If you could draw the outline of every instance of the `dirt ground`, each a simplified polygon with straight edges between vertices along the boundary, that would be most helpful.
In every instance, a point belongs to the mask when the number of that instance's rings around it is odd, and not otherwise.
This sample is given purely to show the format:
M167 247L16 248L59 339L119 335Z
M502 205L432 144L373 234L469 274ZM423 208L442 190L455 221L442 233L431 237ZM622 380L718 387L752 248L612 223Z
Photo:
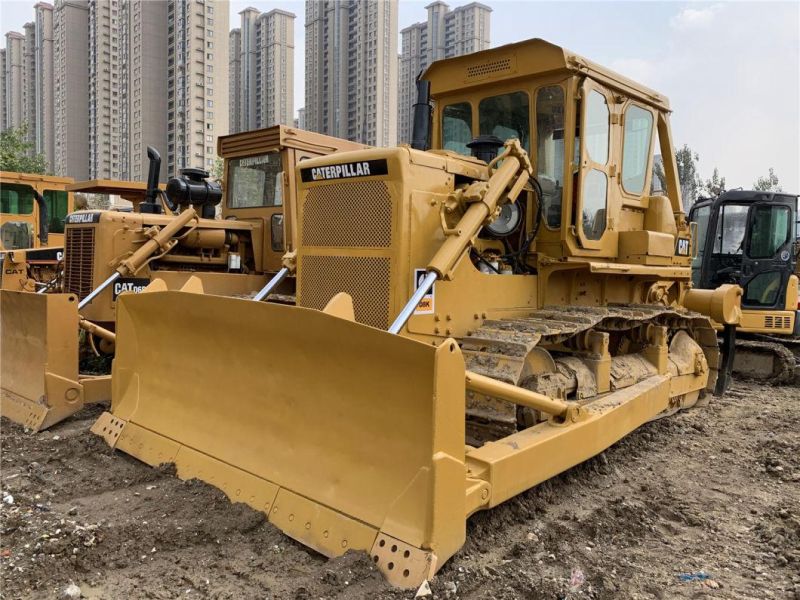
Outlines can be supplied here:
M489 512L477 514L468 522L468 541L431 582L434 598L565 599L777 598L800 599L800 388L737 383L725 398L713 400L708 408L692 410L646 425L603 454ZM2 422L2 501L0 505L0 563L2 570L2 598L60 598L72 582L85 598L344 598L413 598L414 593L389 589L365 554L351 553L331 562L293 541L266 522L262 514L228 502L222 493L200 482L180 482L166 469L154 470L121 453L114 453L87 430L99 411L93 410L34 436L7 422Z

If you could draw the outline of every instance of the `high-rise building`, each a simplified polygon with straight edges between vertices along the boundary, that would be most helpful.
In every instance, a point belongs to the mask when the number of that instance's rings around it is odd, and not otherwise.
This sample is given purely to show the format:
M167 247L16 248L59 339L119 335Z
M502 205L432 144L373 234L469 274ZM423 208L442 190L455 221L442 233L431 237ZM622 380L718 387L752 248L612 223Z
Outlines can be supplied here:
M244 131L280 124L290 125L293 121L294 103L293 93L294 81L294 14L277 9L262 13L252 7L240 12L241 27L230 32L230 44L231 60L230 64L231 132Z
M90 133L89 165L90 179L121 179L122 142L120 121L123 100L120 96L121 75L120 70L120 24L121 19L120 0L89 0L89 123Z
M297 127L301 129L306 129L306 124L305 107L298 109Z
M43 154L50 169L54 169L55 159L54 102L54 35L53 6L45 2L40 2L34 5L35 15L35 37L36 41L34 67L35 76L34 83L34 131L35 135L34 144L35 152Z
M232 133L239 131L238 126L240 121L242 92L241 94L241 29L235 28L229 32L229 131Z
M241 44L239 50L240 84L241 93L239 118L236 124L230 124L231 131L246 131L255 129L256 97L255 88L256 80L255 76L256 72L257 43L256 26L259 10L250 7L240 12L241 24L240 28L241 36Z
M434 61L488 49L490 45L490 18L491 8L483 4L475 2L450 10L446 2L436 1L426 6L428 17L426 21L414 24L401 31L401 46L399 82L398 137L401 142L409 142L411 138L412 118L412 106L417 101L416 86L416 77Z
M56 0L55 4L53 29L54 35L54 142L55 160L52 167L56 175L69 176L79 180L89 179L89 158L90 141L89 118L89 9L87 0Z
M259 16L256 23L256 35L255 106L256 110L255 119L256 128L268 127L277 124L292 125L294 113L294 29L295 14L278 9L274 9Z
M29 138L37 152L43 152L55 173L82 179L145 179L148 171L147 145L156 147L163 155L161 180L185 167L214 167L216 136L228 133L228 0L55 0L55 7L42 1L34 6L35 20L25 26L25 36L17 32L6 33L6 48L2 52L2 99L0 121L3 128L29 123Z
M397 0L306 0L306 80L305 115L306 125L310 130L373 145L387 146L396 144L397 108Z
M32 152L35 147L36 135L36 80L37 76L36 69L36 32L35 23L29 22L24 24L23 59L23 90L22 94L23 110L23 119L27 126L26 139Z
M23 98L25 84L24 77L24 48L25 36L17 32L12 31L5 34L6 44L5 81L7 128L19 128L25 121Z
M167 0L122 0L121 5L121 71L120 94L123 104L120 114L122 173L124 178L136 181L146 181L148 171L147 146L154 146L163 156L168 152L167 119L167 104L168 92L167 77L168 55L168 37L166 28L168 9ZM161 165L160 180L166 180L167 167L165 158Z
M5 48L0 49L0 131L4 131L7 127L6 106L6 96L5 77L6 55L6 51Z
M229 0L169 0L167 11L168 38L167 43L168 60L167 75L168 102L167 107L167 174L172 175L186 167L213 168L216 156L216 136L228 133L228 88Z

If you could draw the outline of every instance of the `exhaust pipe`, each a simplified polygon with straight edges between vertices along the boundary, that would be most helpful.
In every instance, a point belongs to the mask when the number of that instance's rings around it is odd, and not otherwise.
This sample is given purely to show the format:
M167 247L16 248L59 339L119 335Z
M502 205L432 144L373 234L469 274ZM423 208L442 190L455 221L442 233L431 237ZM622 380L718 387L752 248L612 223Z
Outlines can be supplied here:
M422 74L421 72L417 79L417 101L413 106L413 119L411 147L418 150L428 150L430 147L430 133L432 112L432 108L430 104L430 82L421 78Z
M157 214L162 214L162 205L156 201L159 194L158 182L160 173L161 161L160 153L153 147L148 145L147 152L149 163L146 197L144 201L140 203L139 210L142 213Z

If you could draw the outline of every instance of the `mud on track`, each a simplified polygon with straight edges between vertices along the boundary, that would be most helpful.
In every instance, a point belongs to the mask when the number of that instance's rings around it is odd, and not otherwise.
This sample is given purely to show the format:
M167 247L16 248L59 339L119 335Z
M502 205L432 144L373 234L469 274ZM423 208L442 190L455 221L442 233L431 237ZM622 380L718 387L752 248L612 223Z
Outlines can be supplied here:
M598 457L492 510L470 518L466 545L431 582L435 598L555 599L560 598L800 598L800 388L737 383L726 398L713 400L711 406L650 423ZM352 553L331 562L295 542L268 524L262 514L229 502L222 493L200 482L179 482L168 469L154 470L123 454L113 452L87 430L100 411L94 409L40 434L31 435L4 420L2 424L0 551L2 598L57 598L71 581L78 585L85 598L411 598L413 594L389 589L365 555Z

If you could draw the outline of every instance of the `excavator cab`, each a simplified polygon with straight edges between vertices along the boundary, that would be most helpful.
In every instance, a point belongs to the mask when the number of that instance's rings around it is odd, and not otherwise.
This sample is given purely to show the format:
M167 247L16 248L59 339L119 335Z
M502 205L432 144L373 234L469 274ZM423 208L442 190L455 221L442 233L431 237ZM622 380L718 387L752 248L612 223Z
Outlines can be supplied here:
M796 379L800 349L800 309L798 265L797 210L798 195L756 191L732 190L714 198L700 199L691 210L689 218L697 229L697 251L692 260L692 281L695 289L711 289L724 284L738 284L743 290L741 319L737 327L735 357L732 363L733 373L740 376L777 383L789 383Z
M743 289L742 306L744 312L739 332L752 331L798 335L798 265L796 228L798 196L781 193L735 190L722 194L714 199L702 199L695 204L690 213L690 221L697 223L697 253L692 262L692 280L696 288L711 289L727 283L739 284Z

